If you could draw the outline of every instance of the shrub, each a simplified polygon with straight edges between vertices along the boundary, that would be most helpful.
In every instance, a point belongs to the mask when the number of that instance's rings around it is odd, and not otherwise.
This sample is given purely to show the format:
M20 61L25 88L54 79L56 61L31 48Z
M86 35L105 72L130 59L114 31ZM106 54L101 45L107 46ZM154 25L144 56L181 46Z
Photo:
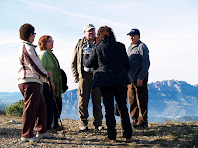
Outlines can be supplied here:
M17 101L19 102L14 103L14 104L7 107L6 108L6 114L8 115L12 115L21 117L23 113L23 111L24 101L22 100Z

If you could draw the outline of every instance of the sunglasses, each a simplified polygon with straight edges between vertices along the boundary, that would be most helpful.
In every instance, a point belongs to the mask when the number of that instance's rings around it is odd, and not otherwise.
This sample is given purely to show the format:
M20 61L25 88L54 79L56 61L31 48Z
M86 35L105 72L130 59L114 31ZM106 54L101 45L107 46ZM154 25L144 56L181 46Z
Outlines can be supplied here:
M49 40L46 42L54 42L54 40Z

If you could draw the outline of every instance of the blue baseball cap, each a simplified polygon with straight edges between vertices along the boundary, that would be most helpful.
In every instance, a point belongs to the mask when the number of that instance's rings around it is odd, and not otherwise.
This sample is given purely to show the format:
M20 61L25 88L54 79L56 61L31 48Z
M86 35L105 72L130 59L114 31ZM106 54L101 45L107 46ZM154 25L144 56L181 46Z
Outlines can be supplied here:
M126 35L140 35L140 31L137 29L133 29Z

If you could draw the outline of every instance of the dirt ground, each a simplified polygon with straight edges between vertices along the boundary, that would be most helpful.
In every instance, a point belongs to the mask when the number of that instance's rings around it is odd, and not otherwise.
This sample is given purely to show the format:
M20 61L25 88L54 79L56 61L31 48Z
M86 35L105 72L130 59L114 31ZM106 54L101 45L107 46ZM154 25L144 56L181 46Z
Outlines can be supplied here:
M148 129L133 129L132 143L125 143L125 139L122 136L122 132L120 124L118 122L116 128L118 133L117 136L117 141L113 143L109 142L104 142L104 138L106 137L106 130L98 131L94 129L92 120L89 121L89 130L86 132L80 132L78 128L78 120L73 120L65 119L61 121L64 127L64 130L53 133L54 137L53 139L42 139L37 143L24 143L20 141L22 125L22 118L20 117L12 116L0 115L0 147L93 147L116 147L120 148L125 147L131 147L135 148L144 147L152 147L157 148L170 147L168 148L175 147L181 147L198 148L198 122L192 122L186 123L180 122L167 122L163 124L150 123ZM103 123L104 127L106 127L104 121Z

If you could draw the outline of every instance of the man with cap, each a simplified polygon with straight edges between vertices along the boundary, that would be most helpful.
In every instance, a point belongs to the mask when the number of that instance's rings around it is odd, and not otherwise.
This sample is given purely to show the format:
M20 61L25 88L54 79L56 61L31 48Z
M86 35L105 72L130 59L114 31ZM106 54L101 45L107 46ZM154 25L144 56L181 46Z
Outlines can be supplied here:
M78 94L79 98L78 107L78 112L80 120L79 125L79 130L84 131L88 130L88 120L87 120L89 115L88 112L88 105L90 97L90 93L91 94L93 106L93 111L94 121L93 123L95 127L95 129L99 130L103 129L102 125L102 121L103 115L102 117L101 97L101 93L99 88L97 87L93 89L92 88L93 68L88 68L83 66L83 61L82 61L84 56L89 56L95 46L95 39L96 41L95 34L95 27L91 24L86 24L83 29L85 37L79 40L75 48L72 60L71 68L75 83L78 83Z
M149 51L146 45L140 41L140 31L137 29L133 29L126 35L129 35L131 44L128 49L127 53L129 58L130 64L129 79L130 77L131 84L128 85L128 97L129 105L130 115L132 119L132 124L134 128L147 128L148 126L148 88L147 84L148 78L148 72L150 64L149 55Z

